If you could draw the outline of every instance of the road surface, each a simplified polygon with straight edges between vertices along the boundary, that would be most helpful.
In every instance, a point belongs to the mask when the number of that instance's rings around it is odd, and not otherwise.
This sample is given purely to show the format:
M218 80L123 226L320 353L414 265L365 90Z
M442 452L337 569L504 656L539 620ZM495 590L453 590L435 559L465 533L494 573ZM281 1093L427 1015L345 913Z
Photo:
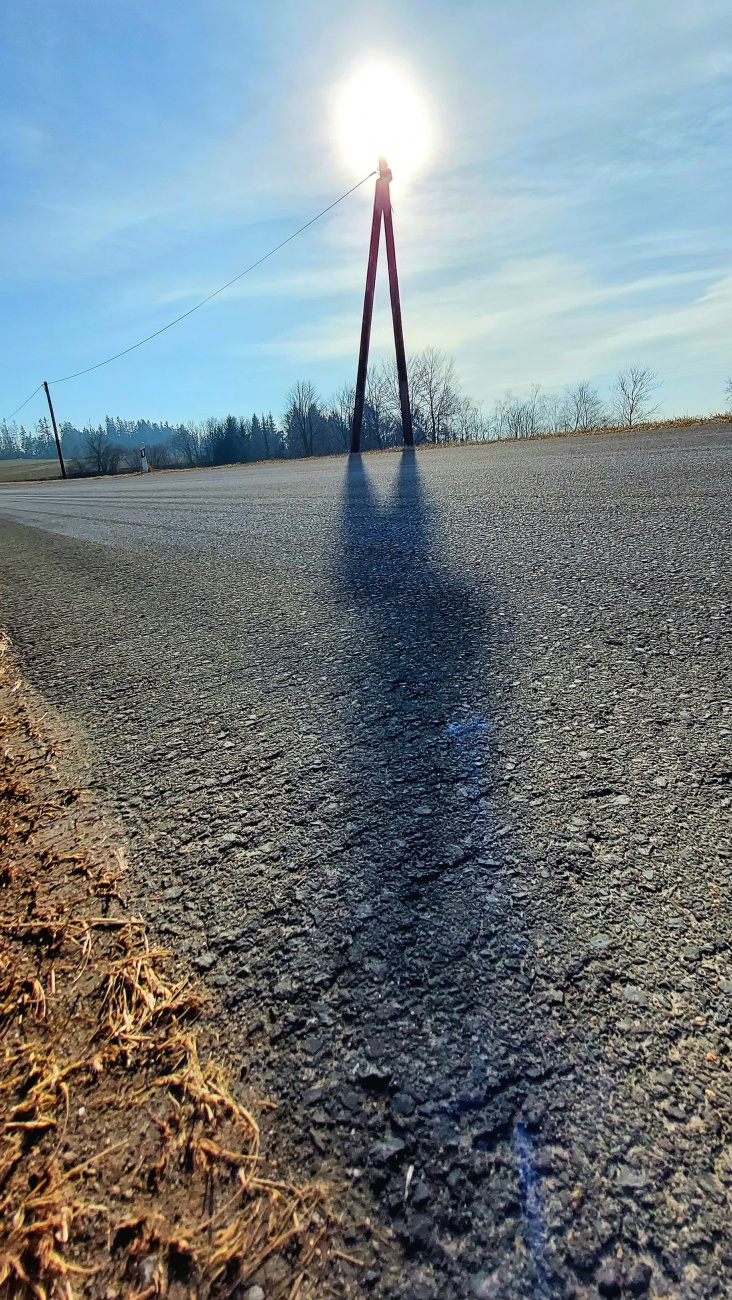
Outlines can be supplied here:
M0 488L2 612L28 678L88 742L88 778L122 818L131 841L135 887L160 935L205 971L232 1061L247 1063L252 1086L281 1100L276 1129L286 1160L344 1178L385 1241L353 1286L403 1297L708 1296L732 1293L730 1101L729 610L729 425L202 471Z

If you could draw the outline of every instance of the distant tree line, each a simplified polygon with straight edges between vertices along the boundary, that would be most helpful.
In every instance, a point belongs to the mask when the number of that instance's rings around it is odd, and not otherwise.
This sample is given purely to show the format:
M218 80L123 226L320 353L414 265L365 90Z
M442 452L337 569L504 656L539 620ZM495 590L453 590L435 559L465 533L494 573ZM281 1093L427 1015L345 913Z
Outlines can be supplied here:
M61 424L59 431L63 454L72 472L100 474L116 473L139 468L140 450L144 445L152 468L167 468L177 466L216 465L280 457L287 454L281 430L270 413L245 419L229 416L222 420L210 419L203 422L174 425L106 417L102 425L78 428L67 422ZM45 459L57 456L49 418L42 417L31 432L22 425L0 425L0 459L19 458Z
M233 416L177 425L107 417L101 426L78 428L66 422L60 426L62 449L72 473L105 474L138 469L140 447L145 446L151 468L211 466L281 458L295 458L343 453L348 450L355 389L347 384L325 400L309 380L299 380L288 391L284 413L278 422L271 413L241 417ZM434 444L525 438L614 427L632 428L657 414L659 381L652 370L637 363L619 371L606 400L592 382L586 380L567 386L561 393L547 392L535 384L524 394L505 393L489 413L461 392L453 359L432 347L409 360L410 395L416 444ZM402 435L396 367L383 361L368 372L362 442L364 449L384 449L402 444ZM32 430L13 424L0 424L0 458L54 458L56 451L49 419L42 416ZM726 386L727 405L732 407L732 380Z

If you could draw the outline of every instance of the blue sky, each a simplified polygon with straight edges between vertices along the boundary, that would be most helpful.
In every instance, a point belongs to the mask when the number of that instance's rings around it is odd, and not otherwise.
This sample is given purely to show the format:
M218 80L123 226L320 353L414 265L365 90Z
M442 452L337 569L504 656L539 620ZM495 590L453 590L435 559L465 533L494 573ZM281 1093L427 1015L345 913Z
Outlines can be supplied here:
M724 381L732 371L732 201L732 6L725 0L490 0L275 0L269 4L227 0L5 0L0 25L3 75L0 85L0 274L3 290L0 416L12 410L40 381L88 366L162 325L224 282L359 179L336 146L334 86L373 58L400 58L425 99L435 140L428 167L393 190L407 345L413 352L431 343L454 355L466 392L490 407L496 397L537 382L550 391L584 377L606 389L619 366L638 359L660 373L668 413L708 412L722 407ZM131 356L54 390L60 418L80 423L110 414L175 420L271 408L279 414L290 382L308 376L325 395L354 377L371 200L370 182L298 241L194 316ZM388 296L382 280L374 325L375 354L389 350ZM19 417L32 422L43 410L40 394Z

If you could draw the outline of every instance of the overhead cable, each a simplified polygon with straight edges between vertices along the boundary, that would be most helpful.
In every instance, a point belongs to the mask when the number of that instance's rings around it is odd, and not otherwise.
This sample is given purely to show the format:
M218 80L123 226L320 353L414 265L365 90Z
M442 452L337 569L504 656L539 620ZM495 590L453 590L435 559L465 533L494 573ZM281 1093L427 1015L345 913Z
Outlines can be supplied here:
M373 171L272 249L211 294L164 326L127 348L100 362L72 374L48 381L51 384L59 384L86 374L104 366L136 349L155 338L192 314L252 271L315 223L356 190L377 172Z
M295 239L368 181L376 173L375 169L295 231L246 268L192 307L162 327L132 345L100 362L74 373L48 381L51 385L63 383L94 371L130 353L168 330L195 312L259 266ZM4 423L10 420L31 401L34 396L44 387L41 383L27 399L1 422Z
M27 399L8 416L3 418L1 422L4 424L13 419L16 414L25 407L40 390L44 386L41 383Z

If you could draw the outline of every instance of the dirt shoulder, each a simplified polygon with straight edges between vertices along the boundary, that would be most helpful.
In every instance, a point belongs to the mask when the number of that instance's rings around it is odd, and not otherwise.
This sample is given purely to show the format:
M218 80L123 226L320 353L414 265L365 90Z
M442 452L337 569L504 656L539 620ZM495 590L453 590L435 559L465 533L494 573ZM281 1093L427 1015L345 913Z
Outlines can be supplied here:
M0 987L2 1134L0 1154L0 1291L13 1296L176 1296L243 1295L254 1299L331 1293L341 1261L330 1248L331 1228L321 1187L283 1182L260 1151L258 1111L219 1066L200 989L167 953L152 945L144 921L133 913L125 900L125 859L120 839L85 792L68 783L57 744L35 719L6 643L0 647L0 733L3 748L0 787Z

